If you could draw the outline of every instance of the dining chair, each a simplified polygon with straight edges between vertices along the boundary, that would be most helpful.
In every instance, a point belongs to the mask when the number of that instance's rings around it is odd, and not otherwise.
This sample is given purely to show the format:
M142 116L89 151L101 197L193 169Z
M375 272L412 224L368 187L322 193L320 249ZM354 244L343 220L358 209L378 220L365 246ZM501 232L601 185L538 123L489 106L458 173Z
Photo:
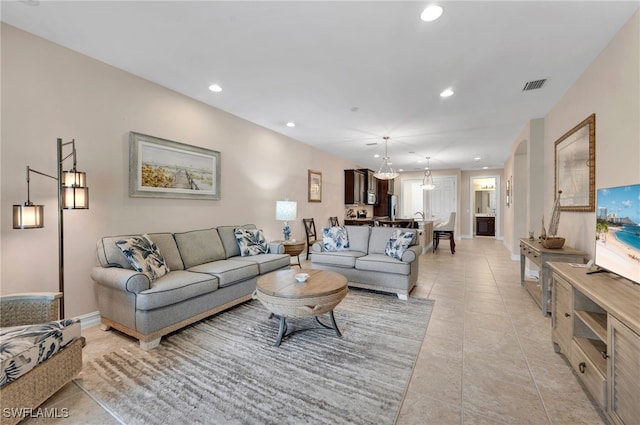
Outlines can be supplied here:
M303 221L305 229L307 242L307 254L306 258L309 259L310 253L310 247L316 242L321 242L323 239L318 239L314 219L312 218L303 218Z
M446 223L442 223L434 227L433 234L433 252L436 252L439 244L439 239L450 239L450 249L452 254L455 254L455 239L454 235L455 231L455 226L456 212L451 212L449 219Z

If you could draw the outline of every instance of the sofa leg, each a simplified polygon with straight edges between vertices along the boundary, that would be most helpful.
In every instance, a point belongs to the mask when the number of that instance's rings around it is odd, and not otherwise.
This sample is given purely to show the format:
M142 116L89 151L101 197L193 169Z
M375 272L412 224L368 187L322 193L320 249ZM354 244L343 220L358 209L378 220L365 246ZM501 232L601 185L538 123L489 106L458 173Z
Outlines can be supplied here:
M400 300L407 301L408 299L408 294L404 294L398 293L397 295Z
M139 340L140 348L146 351L155 348L159 345L161 339L160 337L155 339L148 341Z

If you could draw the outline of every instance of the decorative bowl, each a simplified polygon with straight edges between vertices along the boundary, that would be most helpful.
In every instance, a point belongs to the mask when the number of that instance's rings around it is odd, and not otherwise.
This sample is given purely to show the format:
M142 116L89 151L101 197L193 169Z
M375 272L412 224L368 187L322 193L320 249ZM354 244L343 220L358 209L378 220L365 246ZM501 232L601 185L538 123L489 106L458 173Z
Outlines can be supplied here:
M305 282L308 278L309 277L308 273L298 273L294 276L297 282L301 283Z
M549 249L558 249L562 248L565 242L565 238L559 237L545 237L547 238L542 238L541 241L543 247Z

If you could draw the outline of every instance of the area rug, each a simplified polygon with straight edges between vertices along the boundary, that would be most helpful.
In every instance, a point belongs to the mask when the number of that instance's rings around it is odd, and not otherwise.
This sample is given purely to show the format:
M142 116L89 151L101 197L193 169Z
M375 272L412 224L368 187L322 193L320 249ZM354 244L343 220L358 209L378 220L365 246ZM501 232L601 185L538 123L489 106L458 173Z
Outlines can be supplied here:
M79 386L123 424L296 424L393 424L399 412L427 327L434 301L415 298L402 301L391 295L353 289L335 309L335 317L343 336L339 338L333 331L321 328L293 333L285 338L279 348L274 346L278 323L258 301L251 301L164 337L159 347L146 352L135 346L124 347L87 363L76 382ZM313 319L289 319L289 331L317 326Z

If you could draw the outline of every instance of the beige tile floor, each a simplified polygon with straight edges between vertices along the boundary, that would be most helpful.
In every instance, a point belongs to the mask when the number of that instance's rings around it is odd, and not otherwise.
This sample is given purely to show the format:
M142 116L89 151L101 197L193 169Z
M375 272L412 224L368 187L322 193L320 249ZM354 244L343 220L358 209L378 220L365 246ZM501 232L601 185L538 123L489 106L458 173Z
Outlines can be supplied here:
M560 355L554 353L550 337L550 319L542 316L540 310L519 283L519 262L511 260L502 242L487 238L458 241L456 255L451 255L446 244L435 254L429 252L421 257L418 285L412 296L435 299L435 305L424 341L396 425L425 424L447 425L522 424L605 424L591 403L567 364ZM64 424L118 424L116 420L74 384L70 383L42 407L68 409L70 416L64 419L33 418L23 422L30 425L47 423ZM135 344L134 340L116 332L103 332L95 327L83 331L88 342L83 352L85 361L124 345Z

